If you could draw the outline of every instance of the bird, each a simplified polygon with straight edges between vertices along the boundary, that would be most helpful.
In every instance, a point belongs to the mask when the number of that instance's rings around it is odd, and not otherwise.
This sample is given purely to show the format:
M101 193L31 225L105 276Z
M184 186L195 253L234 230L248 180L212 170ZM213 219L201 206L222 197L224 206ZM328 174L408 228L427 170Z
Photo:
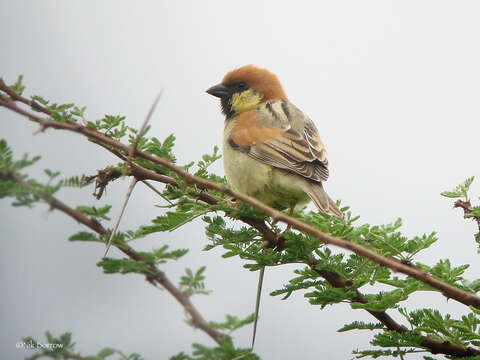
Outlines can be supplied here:
M323 182L327 181L329 174L326 148L320 138L316 127L310 118L289 101L277 76L269 70L250 64L231 70L225 75L220 83L207 89L207 93L220 99L221 111L225 117L223 136L223 164L227 181L232 190L255 198L268 205L280 210L301 208L312 200L320 212L342 219L344 215L333 200L328 196L323 187Z
M205 91L209 94L220 98L221 110L225 117L223 136L223 161L227 182L233 190L253 197L280 210L290 208L290 216L296 207L303 206L312 200L318 209L324 213L344 220L344 216L342 212L324 190L322 185L329 177L328 163L325 147L319 136L317 128L309 117L289 101L277 76L268 70L254 65L246 65L228 72L219 84L213 86ZM265 270L264 266L260 268L256 299L254 323L251 350L253 351L255 341L262 286ZM286 232L291 228L287 226Z

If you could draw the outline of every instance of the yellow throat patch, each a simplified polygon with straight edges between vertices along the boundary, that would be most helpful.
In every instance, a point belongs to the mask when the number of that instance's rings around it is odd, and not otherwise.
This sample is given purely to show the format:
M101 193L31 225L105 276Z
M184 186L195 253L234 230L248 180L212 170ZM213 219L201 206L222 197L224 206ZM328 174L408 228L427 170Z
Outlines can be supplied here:
M230 101L232 109L236 115L237 114L252 109L259 105L262 99L259 93L252 89L248 89L248 90L238 93L233 94Z

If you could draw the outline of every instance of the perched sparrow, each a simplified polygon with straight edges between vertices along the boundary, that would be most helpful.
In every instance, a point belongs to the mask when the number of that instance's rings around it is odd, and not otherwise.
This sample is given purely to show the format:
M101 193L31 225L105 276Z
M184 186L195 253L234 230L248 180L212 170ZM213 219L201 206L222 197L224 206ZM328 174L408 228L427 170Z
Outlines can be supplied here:
M207 93L220 98L222 111L226 118L223 136L223 159L227 180L233 190L253 197L271 206L281 209L292 208L304 205L312 199L318 209L327 214L343 219L343 214L323 189L322 182L327 180L329 174L325 148L312 121L288 100L277 76L265 69L252 65L247 65L226 73L221 83L208 89Z

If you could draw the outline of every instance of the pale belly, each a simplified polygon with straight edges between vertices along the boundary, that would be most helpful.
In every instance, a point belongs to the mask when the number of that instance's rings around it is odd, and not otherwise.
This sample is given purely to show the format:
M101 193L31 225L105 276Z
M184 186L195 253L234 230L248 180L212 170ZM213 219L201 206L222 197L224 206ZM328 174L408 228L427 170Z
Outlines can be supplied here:
M228 143L224 142L223 147L223 161L225 173L229 184L233 190L253 197L271 206L278 208L290 208L293 203L297 207L302 206L309 202L310 198L302 189L303 179L299 176L277 168L273 168L250 157L241 151L233 149Z

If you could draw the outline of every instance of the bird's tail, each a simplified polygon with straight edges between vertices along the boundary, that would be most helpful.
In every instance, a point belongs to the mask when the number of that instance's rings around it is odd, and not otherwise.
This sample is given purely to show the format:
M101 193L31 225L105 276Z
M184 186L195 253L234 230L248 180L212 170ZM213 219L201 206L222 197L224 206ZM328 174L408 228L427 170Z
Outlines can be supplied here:
M336 204L328 195L324 190L321 182L309 182L305 190L310 197L313 201L319 210L329 215L335 216L343 220L344 216L340 209L336 205Z

